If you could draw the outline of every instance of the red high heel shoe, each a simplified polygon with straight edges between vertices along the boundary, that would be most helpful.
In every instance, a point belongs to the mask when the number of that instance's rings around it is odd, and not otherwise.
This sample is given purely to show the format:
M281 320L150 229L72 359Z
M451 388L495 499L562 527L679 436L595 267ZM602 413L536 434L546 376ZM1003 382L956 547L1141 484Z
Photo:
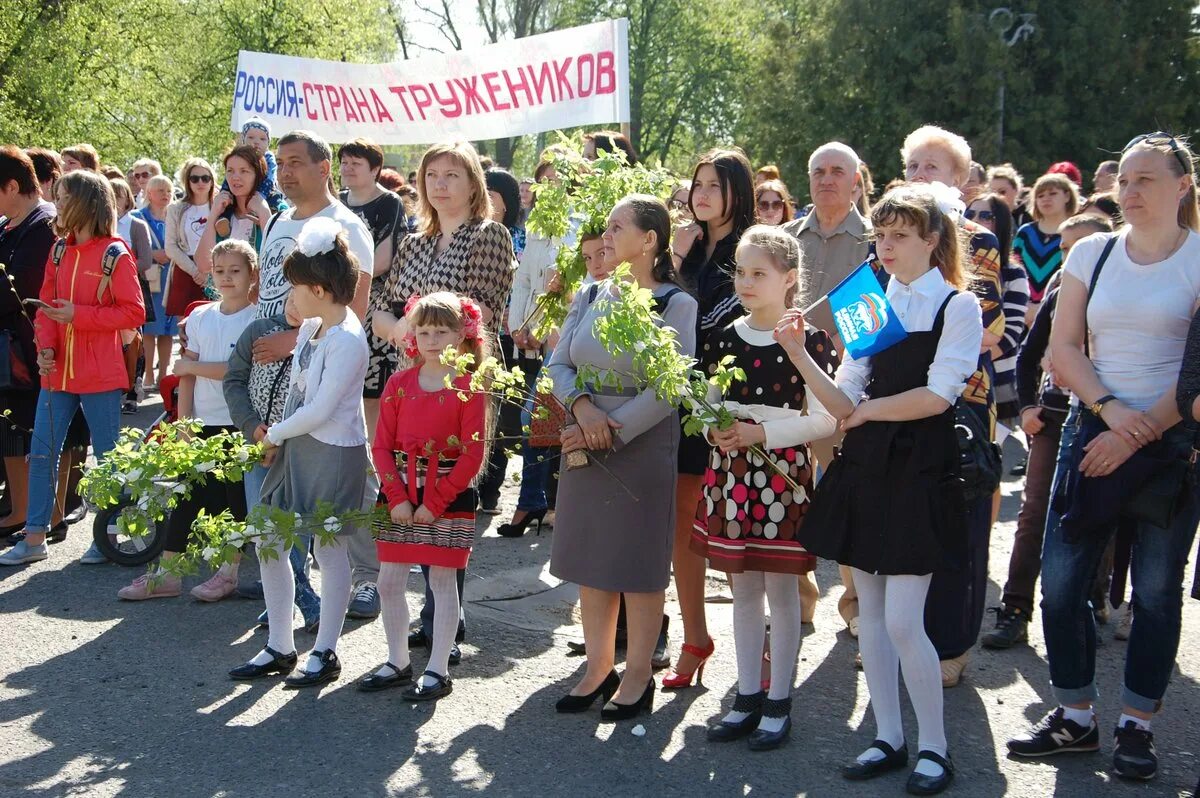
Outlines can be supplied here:
M707 661L715 651L715 641L710 637L707 649L703 649L686 643L682 644L682 650L698 658L699 662L693 672L686 674L680 674L674 668L670 674L662 677L662 689L669 690L691 688L694 676L697 685L699 685Z

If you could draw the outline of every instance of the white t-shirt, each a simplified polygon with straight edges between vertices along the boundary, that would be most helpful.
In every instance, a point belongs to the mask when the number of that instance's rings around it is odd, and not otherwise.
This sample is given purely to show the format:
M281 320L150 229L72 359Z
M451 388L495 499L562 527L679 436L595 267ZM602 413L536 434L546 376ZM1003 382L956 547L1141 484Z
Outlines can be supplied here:
M1117 241L1104 265L1087 309L1091 361L1102 384L1123 403L1141 412L1149 409L1170 387L1179 374L1193 308L1200 294L1200 235L1190 232L1182 247L1172 256L1155 264L1138 265L1129 258L1126 248L1128 228L1116 234ZM1110 234L1095 234L1076 243L1067 257L1064 270L1087 286Z
M292 288L283 276L283 263L296 246L296 239L309 217L302 220L292 220L294 208L287 208L269 227L269 233L263 242L260 254L260 277L258 318L269 318L283 314L285 302ZM335 198L329 205L313 216L324 216L338 221L346 231L351 251L359 262L359 268L369 276L373 273L374 259L374 245L370 231L358 216Z
M221 313L219 301L198 308L189 315L186 324L189 351L195 352L201 362L214 362L227 361L245 328L256 318L257 308L253 304L235 313L229 314ZM196 376L193 416L208 426L228 426L233 424L224 398L222 381Z
M184 209L182 214L181 223L187 243L187 251L190 256L194 256L207 223L210 210L209 204L193 205L188 204Z

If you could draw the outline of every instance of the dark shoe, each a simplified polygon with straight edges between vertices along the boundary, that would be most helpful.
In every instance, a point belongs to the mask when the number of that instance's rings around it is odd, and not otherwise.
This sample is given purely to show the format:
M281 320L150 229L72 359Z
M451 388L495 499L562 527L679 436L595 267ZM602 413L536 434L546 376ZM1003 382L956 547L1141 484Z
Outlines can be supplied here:
M841 772L844 779L855 781L863 781L875 778L888 772L906 767L908 762L908 750L906 745L902 745L898 750L882 740L874 740L868 748L875 748L886 754L883 759L862 762L856 761L850 765L843 767Z
M1126 779L1139 780L1150 780L1156 776L1158 760L1154 746L1152 732L1141 729L1132 721L1127 721L1124 727L1115 727L1114 739L1113 767L1118 776Z
M1046 715L1027 735L1009 740L1007 744L1010 755L1021 757L1041 757L1060 753L1077 752L1094 752L1099 750L1099 732L1095 719L1086 727L1065 718L1063 707L1058 707Z
M256 620L256 626L260 628L269 628L269 617L268 612L264 609L259 615Z
M670 666L670 661L663 635L661 635L652 656L652 668L658 670ZM623 652L627 650L627 631L618 628L615 638L614 647L615 652ZM568 649L568 656L586 656L586 644L573 641L568 641L566 645ZM661 648L659 644L663 644Z
M287 674L291 672L297 663L297 653L282 654L272 649L268 646L264 650L273 657L272 661L263 665L258 665L248 662L229 671L229 676L235 680L254 680L273 674Z
M928 776L914 772L910 775L906 787L908 793L914 795L927 796L939 794L949 787L954 777L953 767L949 757L943 757L931 751L923 750L918 753L917 758L918 763L923 759L929 760L939 765L944 769L940 776Z
M120 410L122 414L129 415L135 415L138 411L138 404L136 400L127 400L122 401Z
M374 692L413 683L413 671L411 664L402 670L388 662L384 665L391 669L392 673L388 675L381 675L373 673L358 682L358 690L366 692Z
M607 721L616 721L634 718L642 712L651 710L655 688L655 683L652 677L640 698L632 704L621 704L612 700L607 702L601 711L601 719Z
M602 697L604 703L608 702L619 686L620 681L619 677L615 671L611 671L596 690L586 695L576 695L568 694L556 702L555 708L557 712L567 714L581 713L587 711L598 697Z
M319 655L320 667L315 672L299 671L287 677L284 681L284 689L297 689L316 686L338 679L341 672L341 664L334 650L326 650Z
M431 642L422 629L419 628L410 632L408 638L408 645L410 649L421 647L427 649L431 646Z
M48 543L60 543L65 541L68 531L68 523L65 519L54 526L48 531L46 539Z
M987 611L996 613L995 629L982 637L982 647L992 649L1008 649L1018 643L1027 641L1030 618L1026 612L1018 608L1000 607L992 607Z
M81 521L87 516L87 507L81 499L78 499L78 504L73 506L69 500L67 504L68 511L63 520L69 525L72 525Z
M497 515L500 513L499 504L499 498L480 499L480 510L483 514L490 515Z
M761 708L766 694L761 692L749 695L737 694L732 707L732 711L749 713L747 717L739 722L729 722L722 720L707 729L707 741L719 743L735 741L750 735L756 730L761 717Z
M518 538L523 536L527 528L532 524L536 523L537 529L537 535L540 535L542 522L548 510L544 508L537 511L527 511L523 519L517 523L509 523L500 525L497 530L498 535L508 538Z
M671 663L669 653L669 637L668 633L669 625L669 618L664 614L661 630L652 655L651 662L652 669L657 671L669 667Z
M457 643L456 642L451 648L448 661L449 666L455 666L460 664L462 656L461 651Z
M256 581L247 585L239 585L235 593L242 598L254 600L263 600L264 595L261 581Z
M1025 476L1027 469L1027 457L1020 460L1009 472L1011 476Z
M791 702L790 698L776 702L769 700L764 702L764 714L769 711L768 706L774 703L782 703L786 701L787 709L789 715L785 717L784 724L778 732L769 732L758 728L749 736L748 747L751 751L767 751L779 748L789 739L792 726L790 712ZM779 711L777 707L774 711Z
M435 701L451 693L453 689L451 679L427 670L422 675L434 677L437 681L433 686L423 687L419 680L402 693L402 698L409 701Z
M371 620L377 617L380 613L381 608L378 590L375 582L369 581L363 581L356 586L351 600L347 609L346 617L353 619Z

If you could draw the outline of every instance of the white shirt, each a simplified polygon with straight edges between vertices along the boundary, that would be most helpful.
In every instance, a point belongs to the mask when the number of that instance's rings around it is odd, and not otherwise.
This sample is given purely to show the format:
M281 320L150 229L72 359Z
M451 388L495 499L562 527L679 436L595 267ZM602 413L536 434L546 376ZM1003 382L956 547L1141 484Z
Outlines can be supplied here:
M187 322L188 350L197 354L200 362L226 362L232 353L243 331L256 318L256 306L252 304L241 310L231 314L221 313L219 301L198 308L189 315ZM207 426L229 426L233 424L224 396L222 381L197 376L195 382L193 416Z
M1139 411L1148 410L1163 394L1170 391L1179 373L1193 308L1200 293L1200 235L1190 231L1182 246L1169 258L1149 265L1134 264L1127 252L1128 227L1116 234L1117 242L1102 270L1087 310L1091 362L1103 386L1123 403ZM1088 286L1109 234L1096 234L1079 241L1069 252L1064 268L1066 273Z
M210 210L210 206L206 204L198 205L189 204L184 208L181 219L181 224L187 244L187 254L194 256L207 223Z
M348 310L344 321L325 332L323 344L312 353L308 368L302 372L304 385L300 385L300 369L291 369L289 393L300 392L303 398L300 407L288 417L269 428L266 438L275 444L307 434L326 444L344 447L361 446L367 442L367 436L362 391L368 365L369 351L366 334L356 315ZM315 318L306 320L300 327L293 362L320 327L321 321Z
M960 291L950 301L945 310L943 328L934 359L929 368L925 387L953 405L964 389L967 379L977 370L983 333L981 309L977 298L970 291ZM948 295L956 290L946 283L938 269L933 268L907 286L893 276L885 293L906 332L927 332L933 329L937 312ZM834 378L838 386L856 405L865 398L864 393L871 377L871 357L854 360L847 354Z
M335 198L329 205L311 217L300 220L293 220L294 208L289 208L282 212L269 228L269 234L262 243L260 255L259 319L283 315L285 302L292 288L283 275L283 264L286 258L296 247L296 239L308 219L322 216L334 219L342 225L348 236L350 250L358 261L360 270L369 275L373 274L374 256L374 245L370 231L356 214Z

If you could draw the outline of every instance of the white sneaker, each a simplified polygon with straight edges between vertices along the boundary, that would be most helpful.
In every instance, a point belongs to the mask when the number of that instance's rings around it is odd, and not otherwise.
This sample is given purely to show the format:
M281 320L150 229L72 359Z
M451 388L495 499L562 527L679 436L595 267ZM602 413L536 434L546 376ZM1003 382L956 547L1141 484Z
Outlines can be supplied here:
M29 545L25 540L21 540L0 557L0 566L17 566L47 559L48 555L48 545L44 542L35 546Z
M94 541L80 559L80 563L85 565L100 564L108 563L108 558L100 551Z

